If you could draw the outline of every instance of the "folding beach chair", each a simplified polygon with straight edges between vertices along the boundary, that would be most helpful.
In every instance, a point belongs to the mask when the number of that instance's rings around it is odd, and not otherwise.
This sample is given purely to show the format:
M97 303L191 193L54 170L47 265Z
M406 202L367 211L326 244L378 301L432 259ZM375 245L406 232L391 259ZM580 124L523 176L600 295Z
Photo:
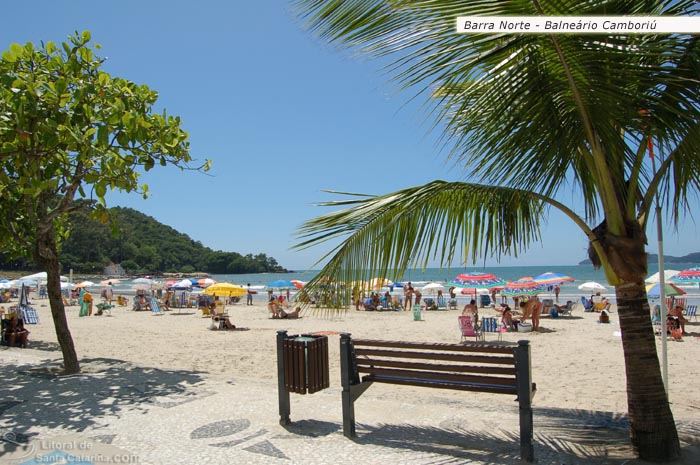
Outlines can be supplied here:
M498 333L498 340L501 341L502 339L502 335L501 326L499 320L495 317L482 317L481 320L481 335L484 340L486 333Z
M153 315L163 315L163 313L156 298L151 297L150 302L151 310Z
M688 321L689 321L692 316L696 322L697 320L697 305L688 305L685 310L685 315Z
M479 331L472 322L471 316L467 315L461 315L457 317L461 332L461 342L470 337L474 337L477 341L481 336Z
M30 306L26 305L20 305L19 309L22 320L27 324L39 324L39 317L36 309Z

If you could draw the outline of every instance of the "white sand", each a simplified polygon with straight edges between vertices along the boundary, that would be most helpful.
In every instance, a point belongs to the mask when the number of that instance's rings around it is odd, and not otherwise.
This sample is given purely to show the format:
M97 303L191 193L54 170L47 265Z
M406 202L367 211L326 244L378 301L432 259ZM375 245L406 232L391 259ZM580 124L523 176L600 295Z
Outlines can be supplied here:
M425 321L415 322L411 312L358 312L353 309L335 316L306 312L300 320L272 320L261 301L253 306L242 303L227 306L231 321L247 331L212 331L207 329L210 320L194 309L174 309L159 316L146 312L132 312L129 307L116 307L110 316L78 317L78 307L67 307L69 322L79 358L101 357L129 361L139 365L159 368L193 370L227 374L274 383L276 379L276 331L286 329L292 334L329 331L331 386L339 386L338 332L351 332L355 337L452 343L461 341L457 320L458 310L425 312ZM597 324L598 313L583 313L579 305L571 317L541 319L541 333L505 333L503 341L531 340L532 349L533 379L538 385L535 407L574 408L625 413L627 409L625 373L617 313L611 313L611 325ZM685 328L690 334L681 342L668 341L670 396L675 419L697 419L700 408L700 398L697 394L697 381L700 376L700 322L692 322ZM31 344L39 343L56 358L60 357L47 300L34 300L33 304L40 311L41 324L29 326ZM480 309L481 316L495 315L494 310ZM497 334L487 334L487 341L497 341Z

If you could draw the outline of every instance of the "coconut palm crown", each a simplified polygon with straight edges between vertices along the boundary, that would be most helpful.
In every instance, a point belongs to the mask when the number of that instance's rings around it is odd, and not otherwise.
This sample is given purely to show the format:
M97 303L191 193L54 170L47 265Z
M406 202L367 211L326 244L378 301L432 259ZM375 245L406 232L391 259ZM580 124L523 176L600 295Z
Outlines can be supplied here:
M298 249L342 239L341 243L321 258L326 264L307 288L327 290L330 282L337 302L349 302L350 288L337 284L365 280L375 275L400 277L409 266L424 266L436 259L442 266L486 256L516 255L539 238L540 225L552 209L559 210L578 225L590 242L589 255L616 290L627 376L628 408L632 443L642 459L671 460L680 454L679 440L662 381L644 284L647 273L646 226L658 200L674 225L689 213L688 198L698 195L700 166L700 37L691 35L519 34L461 34L456 31L456 16L526 16L699 15L697 1L541 1L296 0L297 15L322 39L362 54L393 59L386 70L395 81L418 96L428 96L430 110L450 158L470 171L470 182L434 182L379 196L348 194L342 200L321 203L335 210L300 226ZM561 199L573 192L583 200L583 212L564 204Z

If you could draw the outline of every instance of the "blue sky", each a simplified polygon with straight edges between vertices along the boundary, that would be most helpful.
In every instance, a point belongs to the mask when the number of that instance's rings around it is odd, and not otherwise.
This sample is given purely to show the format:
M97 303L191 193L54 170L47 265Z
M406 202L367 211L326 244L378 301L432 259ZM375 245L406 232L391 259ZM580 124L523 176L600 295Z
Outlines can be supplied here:
M264 253L275 258L284 267L297 270L309 268L327 249L319 247L304 251L290 250L300 223L327 211L312 204L336 198L321 191L332 190L380 194L438 179L465 180L462 170L451 165L437 145L437 133L429 133L420 101L407 103L412 94L398 91L381 72L379 63L341 53L311 36L290 13L288 0L268 0L257 2L203 1L123 1L48 0L29 2L12 2L2 6L5 19L0 35L0 46L4 51L13 42L64 41L72 31L90 30L94 43L101 44L107 73L147 85L160 93L159 107L181 117L190 136L193 157L214 160L211 172L204 174L157 168L141 178L153 194L145 201L138 195L111 194L108 205L132 207L214 249L249 254ZM543 228L543 241L518 258L504 257L500 265L571 265L585 258L586 238L570 221L553 212ZM666 227L664 253L677 256L697 251L698 228L689 217L677 233ZM650 252L656 252L655 225L650 226ZM487 265L498 264L489 258Z

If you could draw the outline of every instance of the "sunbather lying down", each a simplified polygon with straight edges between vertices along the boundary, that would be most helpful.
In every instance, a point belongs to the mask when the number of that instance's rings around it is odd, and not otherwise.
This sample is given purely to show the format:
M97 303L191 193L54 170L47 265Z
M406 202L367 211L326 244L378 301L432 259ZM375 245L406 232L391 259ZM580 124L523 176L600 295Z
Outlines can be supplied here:
M294 311L290 312L286 312L282 307L277 307L274 313L271 309L272 317L274 319L283 319L287 318L292 319L300 318L301 307L297 307Z

